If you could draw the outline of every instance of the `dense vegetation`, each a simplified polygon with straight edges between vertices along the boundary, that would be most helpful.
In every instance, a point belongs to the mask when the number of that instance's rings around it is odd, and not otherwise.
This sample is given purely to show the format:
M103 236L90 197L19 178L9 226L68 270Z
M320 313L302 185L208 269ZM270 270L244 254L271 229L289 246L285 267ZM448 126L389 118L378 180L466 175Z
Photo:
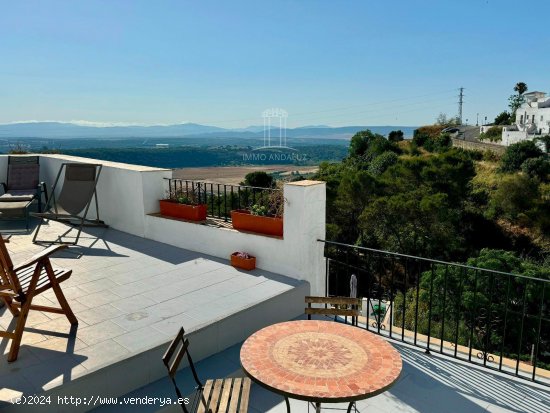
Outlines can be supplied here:
M451 148L449 136L441 133L441 125L418 128L412 141L393 142L369 131L358 132L351 140L347 157L339 163L322 162L316 178L327 182L327 225L328 238L336 241L438 259L461 261L478 254L482 248L495 248L513 251L517 254L537 260L547 259L550 248L550 212L548 200L550 195L550 162L547 155L533 142L523 142L509 147L501 160L491 153L481 153Z
M535 342L539 367L550 367L550 309L542 304L550 300L550 288L542 289L539 281L527 282L530 277L550 280L550 160L534 142L523 142L509 147L501 158L492 153L482 153L452 148L449 136L443 133L444 124L418 128L412 141L393 142L369 131L358 132L351 140L348 155L342 162L321 164L316 178L327 182L327 239L377 249L465 264L474 267L522 275L528 278L512 277L441 264L425 266L423 261L411 260L406 266L384 258L383 254L350 253L334 247L326 247L332 259L331 272L331 288L340 294L348 294L349 270L359 273L359 291L362 296L383 297L395 302L395 325L424 334L491 352L503 351L504 356L528 359Z

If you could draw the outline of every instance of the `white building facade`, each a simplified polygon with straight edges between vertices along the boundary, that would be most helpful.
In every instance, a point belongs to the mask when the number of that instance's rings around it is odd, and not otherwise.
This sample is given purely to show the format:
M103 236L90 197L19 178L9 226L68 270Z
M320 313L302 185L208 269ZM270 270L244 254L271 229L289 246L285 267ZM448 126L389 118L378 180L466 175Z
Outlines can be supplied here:
M507 146L525 140L532 140L538 137L550 134L550 96L543 92L536 91L524 94L525 102L516 110L516 121L514 125L504 127L502 133L502 144Z

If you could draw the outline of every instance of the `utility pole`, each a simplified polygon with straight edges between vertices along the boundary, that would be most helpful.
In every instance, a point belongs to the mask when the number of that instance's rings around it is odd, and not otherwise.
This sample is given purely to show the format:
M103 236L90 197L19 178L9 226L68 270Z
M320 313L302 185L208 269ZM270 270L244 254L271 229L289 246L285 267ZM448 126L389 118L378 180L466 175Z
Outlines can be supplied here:
M459 90L460 90L459 97L459 103L458 101L459 106L458 110L459 124L462 125L462 116L463 110L462 112L463 106L463 101L464 93L463 95L464 87L460 87Z

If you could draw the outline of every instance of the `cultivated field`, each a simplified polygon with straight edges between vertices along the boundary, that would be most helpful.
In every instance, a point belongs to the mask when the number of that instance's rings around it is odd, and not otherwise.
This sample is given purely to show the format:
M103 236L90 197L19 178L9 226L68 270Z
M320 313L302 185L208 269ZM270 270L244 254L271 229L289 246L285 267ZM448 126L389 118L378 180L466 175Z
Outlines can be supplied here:
M288 176L297 171L301 174L310 174L318 171L318 166L273 165L265 166L258 165L258 166L217 167L203 167L175 169L173 173L174 178L212 182L227 184L238 184L243 181L246 174L256 171L264 171L271 174L275 174L283 176Z

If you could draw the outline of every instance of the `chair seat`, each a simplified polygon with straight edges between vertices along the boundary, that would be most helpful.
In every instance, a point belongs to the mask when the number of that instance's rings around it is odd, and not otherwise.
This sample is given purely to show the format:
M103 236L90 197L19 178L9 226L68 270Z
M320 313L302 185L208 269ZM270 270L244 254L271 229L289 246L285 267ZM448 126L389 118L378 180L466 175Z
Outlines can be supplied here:
M17 272L19 280L23 293L27 293L32 277L34 271L34 267L29 267ZM50 288L51 285L50 280L46 272L45 268L43 268L40 275L36 288L37 292ZM59 267L53 267L55 277L59 283L69 278L73 270L69 270Z
M37 189L31 190L11 190L4 194L0 196L0 202L7 202L28 201L32 201L37 195Z
M196 413L244 413L248 411L248 407L251 382L250 378L239 378L233 378L210 380L206 381L204 388L202 392L202 396L207 403L206 407L201 399Z

